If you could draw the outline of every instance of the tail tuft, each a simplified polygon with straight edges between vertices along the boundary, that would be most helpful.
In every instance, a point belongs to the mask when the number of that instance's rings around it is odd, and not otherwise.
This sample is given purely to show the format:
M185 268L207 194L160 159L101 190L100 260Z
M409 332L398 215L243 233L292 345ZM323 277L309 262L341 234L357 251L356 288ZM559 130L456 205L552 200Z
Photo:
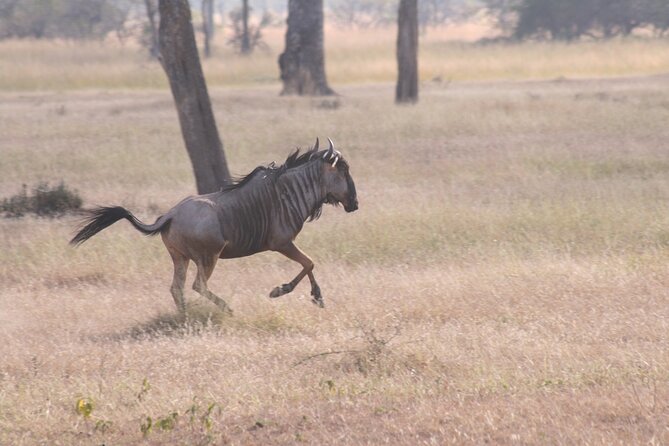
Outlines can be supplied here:
M132 217L129 211L122 207L118 206L112 207L99 207L87 211L88 216L82 221L83 226L78 233L74 236L70 242L71 245L78 246L99 232L121 219Z

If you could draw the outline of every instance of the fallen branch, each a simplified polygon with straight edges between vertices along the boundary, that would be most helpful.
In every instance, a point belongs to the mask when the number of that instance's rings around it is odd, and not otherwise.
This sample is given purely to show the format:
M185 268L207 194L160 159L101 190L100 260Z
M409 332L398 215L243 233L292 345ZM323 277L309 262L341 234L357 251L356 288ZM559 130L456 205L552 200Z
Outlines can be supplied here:
M323 356L335 354L354 353L361 353L361 350L340 350L336 351L331 351L323 352L315 354L308 356L293 364L293 368L315 358Z

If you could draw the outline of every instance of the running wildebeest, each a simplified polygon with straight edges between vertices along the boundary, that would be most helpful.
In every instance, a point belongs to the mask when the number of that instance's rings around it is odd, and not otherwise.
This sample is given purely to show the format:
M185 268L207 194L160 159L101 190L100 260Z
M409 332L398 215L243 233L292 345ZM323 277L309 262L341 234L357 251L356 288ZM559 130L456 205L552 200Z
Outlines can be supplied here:
M185 313L184 286L188 265L191 260L197 265L197 273L193 289L216 304L221 310L232 313L224 300L209 291L207 284L218 259L238 258L269 250L276 251L301 264L303 269L293 280L272 290L269 296L275 298L291 292L306 274L310 278L312 302L324 307L320 289L313 275L314 262L296 246L293 241L307 220L311 221L319 217L324 204L343 205L347 213L358 209L355 184L349 172L349 166L328 137L329 146L328 150L318 151L318 138L314 147L302 154L297 150L287 158L283 166L259 166L246 176L214 193L189 197L183 200L150 225L144 224L122 206L100 207L90 210L83 227L69 243L76 246L121 219L127 219L133 227L146 235L160 234L174 264L174 273L171 292L178 310Z

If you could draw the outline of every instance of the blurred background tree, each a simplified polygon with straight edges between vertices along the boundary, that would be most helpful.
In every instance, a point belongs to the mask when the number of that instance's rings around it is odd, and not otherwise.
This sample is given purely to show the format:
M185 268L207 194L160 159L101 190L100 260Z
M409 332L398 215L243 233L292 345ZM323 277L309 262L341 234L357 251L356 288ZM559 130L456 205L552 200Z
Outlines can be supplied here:
M158 25L159 21L158 12L158 0L144 0L147 18L146 23L142 28L142 31L140 37L140 43L149 50L149 53L152 58L157 58L159 54Z
M263 40L263 29L272 24L273 19L271 13L267 11L264 11L259 21L252 21L251 16L254 10L249 4L248 0L243 0L241 6L230 11L229 16L230 22L232 29L232 34L228 40L227 43L236 49L238 53L245 55L252 53L257 48L267 49L267 46Z
M122 38L126 29L125 25L131 8L132 0L0 0L0 38L53 38L76 39L103 39L111 33L115 33Z
M418 101L418 0L400 0L399 4L397 28L398 28L397 47L398 78L396 86L395 102L399 104L410 104Z
M281 79L283 83L282 95L293 95L322 96L336 94L328 85L325 67L324 38L324 0L289 0L289 9L284 51L279 57L278 62Z
M519 39L538 39L571 41L581 38L610 38L620 36L627 36L640 29L645 29L659 35L664 35L669 27L669 0L485 0L484 3L489 12L496 20L499 28L509 36Z
M509 38L571 41L579 38L602 39L629 35L638 31L663 36L669 29L669 0L419 0L418 5L418 19L420 30L425 33L430 27L439 27L484 16L492 19L503 36ZM157 0L0 0L0 39L14 38L101 39L114 35L121 39L136 35L155 57L157 52L155 35ZM195 13L194 18L202 32L204 56L210 55L215 31L230 17L232 25L228 41L244 55L262 44L262 29L280 22L272 17L286 17L288 0L190 0L190 5ZM399 0L324 0L325 18L337 26L366 28L371 27L396 26ZM253 22L253 11L258 11L257 18Z
M335 23L341 26L353 26L362 28L394 25L398 19L398 0L330 0L329 5L329 10ZM418 22L421 29L425 31L427 27L441 26L454 21L468 18L472 13L482 9L486 5L476 0L420 0L418 4Z
M203 47L204 45L203 53L204 57L210 57L211 53L211 42L214 36L215 31L214 14L214 0L201 0L202 29L203 31Z

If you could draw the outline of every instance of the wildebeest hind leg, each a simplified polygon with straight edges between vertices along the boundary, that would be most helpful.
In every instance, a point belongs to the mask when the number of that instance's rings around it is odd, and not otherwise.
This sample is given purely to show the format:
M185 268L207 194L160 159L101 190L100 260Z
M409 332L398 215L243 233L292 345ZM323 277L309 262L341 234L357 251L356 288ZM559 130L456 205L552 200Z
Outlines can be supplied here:
M186 278L186 275L189 263L189 259L176 251L170 250L169 252L172 258L174 265L174 270L173 281L170 290L176 305L179 312L185 313L184 286Z
M232 311L225 301L208 290L207 282L211 275L218 259L218 255L214 256L204 257L196 261L197 269L197 274L193 286L194 290L214 303L223 311L232 315Z

